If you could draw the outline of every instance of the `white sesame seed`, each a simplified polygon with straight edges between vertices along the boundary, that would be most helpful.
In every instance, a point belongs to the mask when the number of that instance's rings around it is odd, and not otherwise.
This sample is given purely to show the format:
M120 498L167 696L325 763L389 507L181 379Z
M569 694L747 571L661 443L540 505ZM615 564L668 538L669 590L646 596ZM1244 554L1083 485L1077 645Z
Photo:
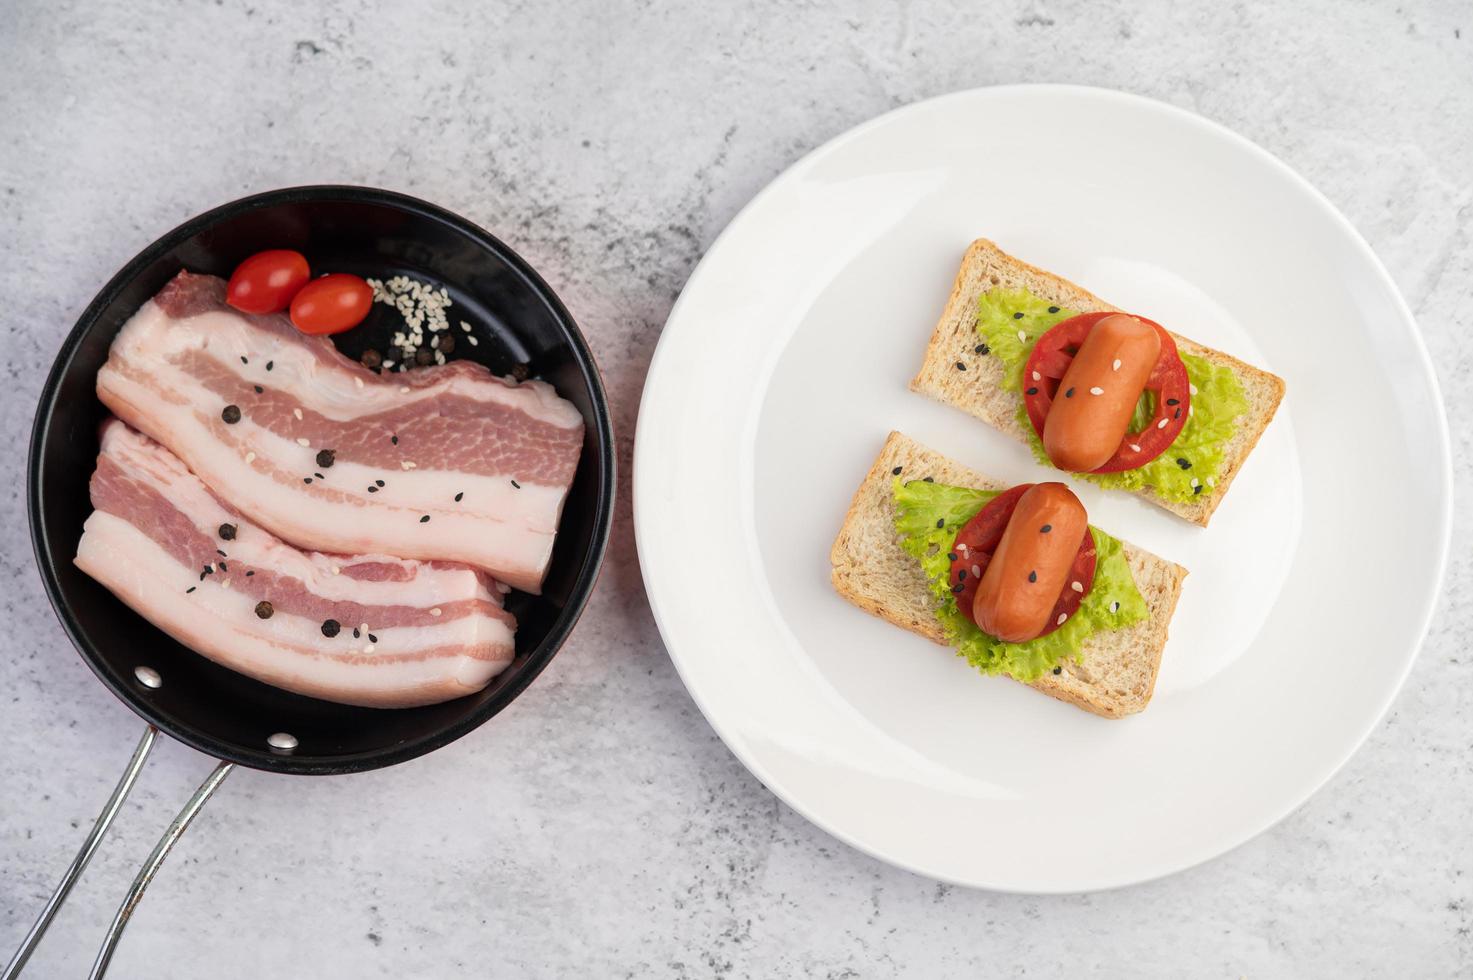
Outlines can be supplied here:
M1190 482L1190 486L1194 488L1199 485L1199 480L1194 476Z
M980 578L982 574L982 570L981 570L979 565L974 564L971 568L971 571L974 577Z
M331 566L331 571L333 575L339 575L341 571L340 565L335 564Z
M245 458L245 462L249 464L253 462L256 458L256 454L252 451L246 454Z
M357 388L361 389L364 388L364 382L362 378L355 376L354 380Z
M409 393L411 389L407 386L401 386L399 390L401 394Z
M1113 360L1112 365L1112 370L1117 371L1119 370L1122 364L1121 360L1117 358Z
M503 595L508 594L511 590L510 586L504 583L498 581L496 584L497 591Z
M1097 386L1089 388L1089 393L1096 396L1104 394L1104 388Z
M369 630L368 624L365 622L361 624L360 629L362 633L367 634Z
M384 360L381 365L386 369L391 369L394 365L395 362L392 360Z
M1157 427L1159 429L1165 428L1169 421L1168 419L1163 418L1158 422Z
M1198 394L1198 389L1196 385L1189 383L1189 387L1190 393L1194 396Z
M403 460L400 465L403 470L408 471L416 468L416 464L414 462L407 460Z
M1137 444L1130 444L1129 448L1134 452L1141 452L1141 446Z
M301 408L294 408L293 412L294 416L297 420L303 420L304 417Z
M1065 622L1067 618L1067 614L1061 613L1056 621L1056 625L1061 625Z
M469 343L473 346L478 346L479 342L475 336L469 336L467 339Z
M956 550L961 553L965 553L969 550L967 545L965 543L961 543L956 546Z
M1017 333L1018 338L1020 342L1026 342L1026 332L1020 329Z
M439 607L435 607L430 610L430 614L435 617L438 617L442 615L442 611Z
M1114 601L1110 607L1112 613L1118 612L1120 605L1119 601Z
M1041 381L1041 374L1037 371L1032 371L1032 380L1037 381Z
M444 365L446 361L445 355L442 353L437 351L435 355L435 361L437 365Z
M134 671L135 676L141 684L149 688L156 689L162 686L162 678L158 671L153 668L146 666L137 666Z
M465 321L460 321L459 325L461 326L462 331L468 334L471 333L471 327L469 323Z
M310 442L305 438L299 438L296 440L299 446L306 447L310 446Z
M1076 592L1083 593L1084 589L1082 583L1078 581L1071 582L1071 589Z

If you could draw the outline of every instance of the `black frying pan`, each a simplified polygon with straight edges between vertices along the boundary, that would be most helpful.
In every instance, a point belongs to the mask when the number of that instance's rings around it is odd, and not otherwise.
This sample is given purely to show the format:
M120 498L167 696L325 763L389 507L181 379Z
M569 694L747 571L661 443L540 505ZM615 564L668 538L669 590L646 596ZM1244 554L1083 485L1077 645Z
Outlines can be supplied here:
M92 975L100 976L121 927L168 848L232 764L290 774L345 774L398 764L447 744L487 721L520 694L560 649L594 586L610 530L614 489L614 447L608 407L595 363L574 321L547 285L516 253L488 233L452 213L410 197L366 187L318 186L279 190L241 199L193 218L144 249L102 289L64 342L41 394L29 453L27 490L32 539L43 582L60 621L85 661L109 689L150 725L129 769L80 853L18 955L0 977L13 978L93 850L145 758L157 729L223 762L175 821L124 903ZM292 694L227 670L185 648L142 619L72 564L83 522L91 511L87 486L98 452L97 429L106 411L95 396L95 377L121 324L182 268L227 277L241 259L269 247L303 251L315 269L387 278L400 273L441 285L452 295L451 320L471 322L480 344L471 347L458 329L454 357L476 359L501 375L523 366L556 387L584 415L585 441L541 596L512 593L506 603L518 620L515 662L480 693L439 705L393 710L350 707ZM335 338L350 357L371 346L383 351L397 325L395 313L378 303L363 326Z

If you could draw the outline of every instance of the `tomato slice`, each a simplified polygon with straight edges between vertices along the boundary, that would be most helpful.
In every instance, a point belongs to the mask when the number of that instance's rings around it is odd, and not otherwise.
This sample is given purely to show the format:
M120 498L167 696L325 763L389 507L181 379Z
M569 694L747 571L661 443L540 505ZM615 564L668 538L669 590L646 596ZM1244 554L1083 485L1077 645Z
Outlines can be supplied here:
M1190 410L1190 385L1185 366L1169 333L1158 324L1144 317L1135 317L1157 330L1161 340L1160 353L1146 384L1146 390L1155 396L1155 414L1142 430L1125 434L1115 454L1093 473L1116 472L1138 468L1158 457L1174 442L1184 426ZM1022 382L1025 406L1032 426L1040 438L1058 386L1084 339L1096 323L1112 314L1108 312L1080 314L1058 323L1039 338L1023 369Z
M256 253L239 264L231 276L227 286L227 303L244 312L256 314L268 314L286 310L294 295L310 280L310 268L306 259L300 252L284 249L276 249Z
M335 334L355 327L367 317L373 302L372 290L365 280L355 275L344 273L334 273L313 280L301 288L290 303L290 319L301 332L309 334Z
M987 504L959 530L948 556L951 561L948 580L963 615L975 624L973 605L980 580L1001 540L1019 500L1034 484L1022 484L1001 493ZM1059 616L1072 617L1092 588L1096 569L1097 553L1092 533L1085 531L1065 585L1040 636L1054 632L1061 624ZM1072 588L1073 583L1080 583L1082 591Z

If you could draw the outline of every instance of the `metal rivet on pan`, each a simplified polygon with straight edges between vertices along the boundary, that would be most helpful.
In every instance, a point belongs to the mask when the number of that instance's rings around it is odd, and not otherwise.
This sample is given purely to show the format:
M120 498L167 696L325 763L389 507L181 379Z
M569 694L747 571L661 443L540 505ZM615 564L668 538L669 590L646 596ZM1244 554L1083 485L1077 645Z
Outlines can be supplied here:
M134 673L137 680L146 687L153 689L159 689L162 685L162 679L160 674L153 668L146 666L135 667Z
M288 733L278 732L268 736L267 741L268 745L274 750L282 752L289 752L295 749L298 745L298 741L296 737Z

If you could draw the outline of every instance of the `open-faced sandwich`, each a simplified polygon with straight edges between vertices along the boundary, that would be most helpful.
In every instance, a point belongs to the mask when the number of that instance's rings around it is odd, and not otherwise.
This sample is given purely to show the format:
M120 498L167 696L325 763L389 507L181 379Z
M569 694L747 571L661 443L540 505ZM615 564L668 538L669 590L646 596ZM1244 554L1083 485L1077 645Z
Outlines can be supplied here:
M855 496L831 552L832 580L840 595L866 611L938 643L949 645L983 673L1006 675L1098 715L1115 718L1142 711L1151 699L1168 628L1187 570L1089 526L1083 505L1065 485L1055 482L1008 487L949 460L894 431Z
M1144 317L1127 314L1071 282L1014 259L983 238L968 248L952 292L911 389L963 410L1028 443L1039 460L1105 487L1128 490L1204 527L1275 412L1284 394L1284 382L1274 375L1189 340Z

